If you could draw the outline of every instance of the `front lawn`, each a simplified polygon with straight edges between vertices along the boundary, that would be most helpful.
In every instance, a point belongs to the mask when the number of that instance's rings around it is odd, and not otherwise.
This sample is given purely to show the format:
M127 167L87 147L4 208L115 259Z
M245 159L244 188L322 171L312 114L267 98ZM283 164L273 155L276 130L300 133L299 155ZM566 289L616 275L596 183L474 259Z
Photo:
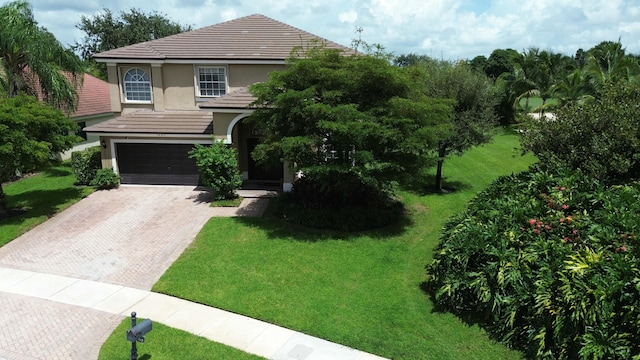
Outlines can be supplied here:
M153 290L232 311L386 357L397 359L516 359L522 356L490 340L481 329L463 323L451 314L434 312L433 305L420 287L425 279L425 267L430 261L442 227L449 216L463 209L472 196L500 175L521 171L534 161L532 157L521 157L513 149L518 146L518 137L512 133L506 132L495 137L493 143L470 151L462 157L447 159L444 166L445 186L459 189L445 195L402 192L400 197L411 212L411 223L402 227L355 234L336 233L297 227L274 218L212 218L201 231L196 240L161 278Z
M154 322L151 331L147 334L145 343L137 344L138 359L168 360L185 359L219 359L258 360L264 358L250 354L241 351L177 329L166 326L160 323ZM130 359L131 343L126 341L126 332L131 326L131 318L126 318L113 332L102 347L98 358L99 360Z
M19 215L4 219L0 219L0 247L12 240L87 196L95 190L91 187L78 187L74 186L76 179L73 173L69 162L65 162L59 166L53 167L39 174L25 178L7 185L3 187L8 203L9 208L20 208L25 211Z

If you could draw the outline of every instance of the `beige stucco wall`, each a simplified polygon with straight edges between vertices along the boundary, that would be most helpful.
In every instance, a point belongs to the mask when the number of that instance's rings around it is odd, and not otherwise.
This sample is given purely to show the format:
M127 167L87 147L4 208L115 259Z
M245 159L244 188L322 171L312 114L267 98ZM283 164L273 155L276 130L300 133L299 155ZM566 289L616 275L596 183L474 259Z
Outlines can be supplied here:
M242 87L248 86L257 82L263 82L267 80L269 72L285 69L285 65L237 65L229 65L228 70L228 86L230 92Z
M227 135L228 128L231 123L238 115L237 113L213 113L213 133L216 138L221 139L226 139Z
M164 89L165 110L199 110L195 101L194 66L189 64L165 64L162 69Z
M157 111L172 110L199 110L198 101L207 101L211 98L196 98L195 68L199 64L110 64L107 68L110 87L111 107L113 112L121 112L125 114L143 109L148 109ZM286 65L245 65L233 64L227 66L228 92L259 82L266 81L270 72L284 69ZM126 102L123 95L122 76L132 68L139 68L145 71L151 78L153 98L151 103Z

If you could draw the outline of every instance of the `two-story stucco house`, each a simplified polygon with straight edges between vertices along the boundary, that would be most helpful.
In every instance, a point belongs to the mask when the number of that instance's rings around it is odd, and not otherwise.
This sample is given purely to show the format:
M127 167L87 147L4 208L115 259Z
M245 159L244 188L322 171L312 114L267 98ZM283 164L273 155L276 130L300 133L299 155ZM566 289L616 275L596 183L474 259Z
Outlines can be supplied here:
M248 91L247 86L267 79L268 73L282 69L294 48L319 41L327 47L351 51L348 48L262 15L252 15L199 29L94 55L97 61L106 63L110 88L111 110L120 115L111 120L85 128L86 133L99 136L102 148L103 167L112 168L120 175L124 184L169 184L198 185L199 176L194 160L188 158L188 153L195 143L210 144L213 138L223 140L238 150L240 172L244 180L275 181L282 182L283 190L289 191L293 177L285 166L269 170L257 166L250 156L252 149L260 142L261 131L242 122L252 111L248 106L254 99Z

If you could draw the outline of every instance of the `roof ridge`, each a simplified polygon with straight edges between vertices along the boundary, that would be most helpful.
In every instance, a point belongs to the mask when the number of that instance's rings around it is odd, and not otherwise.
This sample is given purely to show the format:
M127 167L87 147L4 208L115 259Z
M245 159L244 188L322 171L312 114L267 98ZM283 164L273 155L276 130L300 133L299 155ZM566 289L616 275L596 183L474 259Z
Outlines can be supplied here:
M129 58L154 60L177 59L233 59L276 60L283 61L290 57L292 49L309 46L315 41L330 48L340 49L349 53L352 49L310 32L285 23L262 14L252 14L246 16L165 37L114 49L94 55L97 59L124 59Z

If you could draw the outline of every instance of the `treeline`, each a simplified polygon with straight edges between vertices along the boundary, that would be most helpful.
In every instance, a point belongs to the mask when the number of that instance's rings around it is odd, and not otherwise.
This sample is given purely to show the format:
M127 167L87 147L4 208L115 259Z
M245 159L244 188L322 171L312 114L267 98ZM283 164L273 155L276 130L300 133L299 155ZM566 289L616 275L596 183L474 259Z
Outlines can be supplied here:
M483 73L493 81L496 87L495 94L498 98L496 111L502 124L515 123L517 110L528 112L546 111L574 102L582 103L590 101L599 96L604 86L611 82L619 80L640 84L640 55L629 54L619 41L604 41L587 50L579 49L571 56L537 48L530 48L520 52L513 49L495 49L488 58L482 55L477 56L470 60L462 61L476 71ZM406 66L421 62L429 58L423 55L409 54L395 57L396 65ZM528 101L532 98L540 98L543 104L535 107Z

